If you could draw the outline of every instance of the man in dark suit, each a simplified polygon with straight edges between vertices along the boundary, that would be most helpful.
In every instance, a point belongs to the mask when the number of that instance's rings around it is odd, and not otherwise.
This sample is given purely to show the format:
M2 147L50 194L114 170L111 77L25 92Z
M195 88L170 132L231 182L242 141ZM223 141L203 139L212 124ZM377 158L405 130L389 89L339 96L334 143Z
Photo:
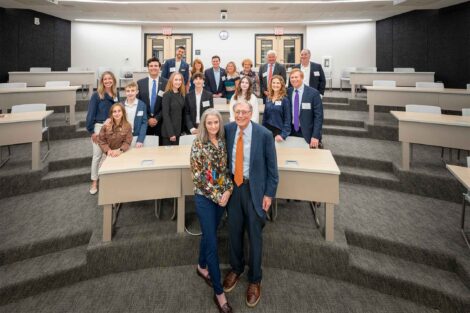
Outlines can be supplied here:
M300 68L304 75L304 81L303 79L304 84L313 88L317 90L323 96L325 91L326 81L325 75L321 64L315 63L310 61L311 53L309 49L302 49L300 57L302 63L294 65L294 68Z
M261 269L262 249L262 232L266 219L266 213L270 208L272 200L275 196L279 179L278 174L276 152L272 133L265 128L256 123L251 122L252 112L251 104L239 101L234 108L235 122L225 125L225 134L227 145L227 160L229 171L233 175L234 187L227 209L228 215L230 250L230 259L231 271L226 275L223 283L224 291L229 292L234 288L245 268L244 247L244 233L247 228L249 243L249 264L248 279L249 283L246 296L246 304L250 307L254 307L259 302L261 294L261 285L262 273Z
M203 88L204 82L204 77L202 73L197 72L192 77L195 88L186 95L185 100L185 119L186 127L190 132L192 134L196 134L202 114L205 110L214 107L212 93L211 93Z
M147 66L149 74L149 77L141 79L137 82L139 91L138 95L138 99L142 100L147 106L148 122L147 135L152 135L161 136L161 128L162 116L161 112L162 106L162 98L167 82L166 78L159 77L161 64L158 58L153 57L147 60Z
M205 70L205 89L213 94L213 97L216 98L225 97L225 85L224 83L226 79L226 73L224 69L220 67L220 57L216 55L212 57L212 63L213 67Z
M168 60L164 63L161 76L167 80L168 80L172 73L179 72L183 75L185 87L188 83L189 79L189 67L188 63L183 60L183 58L185 51L185 47L179 46L176 51L176 57Z
M303 72L297 68L291 71L290 76L290 80L291 86L288 90L288 98L291 102L292 112L293 117L290 136L303 137L310 147L311 148L321 148L323 116L323 108L320 93L315 89L305 85L303 81Z
M260 92L263 98L263 103L266 103L266 98L268 94L268 89L271 78L275 75L279 75L283 77L284 81L286 81L286 70L285 66L277 62L276 63L277 55L274 50L269 50L266 55L267 63L260 66L259 70Z

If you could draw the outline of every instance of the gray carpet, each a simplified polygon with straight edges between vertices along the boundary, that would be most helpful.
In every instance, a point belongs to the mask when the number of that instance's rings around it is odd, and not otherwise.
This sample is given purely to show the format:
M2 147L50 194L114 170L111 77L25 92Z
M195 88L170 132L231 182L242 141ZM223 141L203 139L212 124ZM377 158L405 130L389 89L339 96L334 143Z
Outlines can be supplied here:
M22 312L50 313L57 312L217 312L215 305L212 301L212 290L195 274L195 266L180 266L182 267L148 269L111 275L78 283L72 286L50 291L1 307L0 311L5 313ZM438 312L405 300L389 296L367 289L343 282L319 276L303 274L291 271L265 268L261 301L255 309L249 309L243 301L247 285L245 276L228 298L236 312L317 312L398 313L411 312L415 313Z

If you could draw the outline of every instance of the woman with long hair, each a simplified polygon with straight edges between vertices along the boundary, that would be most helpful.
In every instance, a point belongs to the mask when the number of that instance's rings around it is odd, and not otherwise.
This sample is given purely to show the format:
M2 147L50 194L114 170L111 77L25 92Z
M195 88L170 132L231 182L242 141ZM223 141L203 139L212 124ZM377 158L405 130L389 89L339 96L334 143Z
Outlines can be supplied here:
M185 103L184 99L185 99L186 90L184 83L183 76L178 72L174 72L169 78L162 101L162 132L161 145L179 145L179 137L181 136L183 124L183 115Z
M287 93L284 79L279 75L274 75L271 80L268 87L268 94L263 115L262 125L269 129L272 133L275 140L278 142L285 140L289 135L291 131L292 115L290 103L287 96Z
M227 101L230 101L238 86L239 81L240 77L237 71L235 63L231 61L232 62L228 62L225 69L226 73L226 78L224 82L223 82L225 87L226 93L226 97Z
M198 72L203 73L204 73L204 67L203 62L199 59L197 58L193 61L190 73L190 80L189 78L190 83L189 90L190 91L194 90L195 86L193 82L194 77L193 79L194 74Z
M113 157L117 157L129 149L133 139L132 132L132 125L128 122L124 106L120 103L116 103L111 107L109 115L110 121L101 128L99 135L99 144L102 151L105 156L102 161L108 156Z
M119 101L116 83L116 79L113 73L109 71L105 71L101 76L98 86L97 91L93 93L90 100L86 120L86 128L90 135L93 147L93 153L91 169L91 176L92 184L90 188L90 194L96 194L98 190L97 182L98 180L98 170L102 155L101 149L98 143L98 136L102 127L108 116L112 105Z
M202 232L198 263L196 272L214 291L214 300L219 312L230 313L232 309L227 300L221 282L221 278L218 251L217 229L233 189L233 184L228 172L227 155L222 117L219 112L212 108L204 111L199 125L197 137L192 144L190 160L195 196L196 212L200 222Z
M232 109L234 105L239 101L237 100L242 100L251 104L253 111L251 121L258 123L259 119L258 99L253 92L252 80L249 77L245 76L240 81L234 95L230 101L230 121L232 122L235 120L234 113Z

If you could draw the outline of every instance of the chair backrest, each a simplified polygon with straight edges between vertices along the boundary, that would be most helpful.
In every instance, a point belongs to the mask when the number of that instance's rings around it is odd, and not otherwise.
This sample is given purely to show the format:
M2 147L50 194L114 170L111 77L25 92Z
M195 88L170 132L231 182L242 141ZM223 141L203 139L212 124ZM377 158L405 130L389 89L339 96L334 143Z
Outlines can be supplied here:
M341 78L349 78L351 73L351 72L355 72L356 71L356 67L347 67L342 70Z
M183 135L185 136L180 136L179 141L179 145L192 145L192 144L196 137L196 135Z
M394 68L394 72L401 73L411 73L415 72L415 69L413 68Z
M27 83L21 82L16 82L14 83L0 83L0 88L25 88L27 87Z
M158 147L159 143L159 137L157 136L147 135L144 140L144 147ZM131 145L132 149L136 145L138 137L134 135Z
M359 67L355 70L358 72L377 72L377 67Z
M298 148L304 148L308 149L309 148L309 144L305 141L305 139L301 137L297 137L289 136L284 141L280 142L276 142L276 147Z
M18 113L31 112L46 111L46 104L22 104L18 105L13 105L11 109L11 113Z
M214 104L214 105L218 105L227 104L227 99L225 98L213 98Z
M396 87L396 81L390 80L373 80L373 86L381 86L392 87Z
M462 116L470 116L470 108L462 108Z
M46 81L45 86L46 87L66 87L70 86L70 81Z
M443 83L427 82L416 82L416 87L419 88L425 88L440 89L444 89L444 85Z
M31 67L30 70L30 72L51 72L51 68L49 67Z
M441 108L437 106L424 105L412 104L407 104L406 107L406 112L428 113L437 114L441 114Z

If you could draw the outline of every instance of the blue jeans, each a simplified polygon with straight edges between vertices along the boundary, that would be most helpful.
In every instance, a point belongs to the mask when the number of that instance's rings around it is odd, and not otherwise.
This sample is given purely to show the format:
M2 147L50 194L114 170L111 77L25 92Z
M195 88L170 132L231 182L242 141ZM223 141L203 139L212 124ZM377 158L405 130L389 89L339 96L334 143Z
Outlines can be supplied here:
M223 293L223 288L221 282L221 277L219 263L218 250L217 229L224 212L224 208L215 203L207 197L196 194L195 196L196 212L198 216L201 227L202 233L200 244L199 261L199 266L202 268L208 268L215 294L219 295Z

